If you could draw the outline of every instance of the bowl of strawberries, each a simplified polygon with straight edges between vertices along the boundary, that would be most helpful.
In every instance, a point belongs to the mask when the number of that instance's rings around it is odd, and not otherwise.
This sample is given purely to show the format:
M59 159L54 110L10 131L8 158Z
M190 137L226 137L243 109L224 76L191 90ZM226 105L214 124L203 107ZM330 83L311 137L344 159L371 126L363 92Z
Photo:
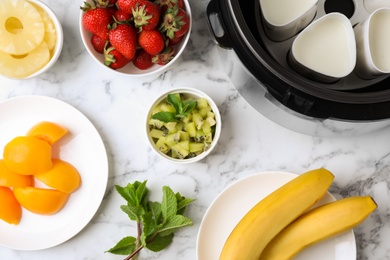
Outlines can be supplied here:
M185 48L190 36L192 25L190 5L187 0L87 0L80 8L80 32L83 43L91 57L104 67L124 76L143 76L163 73L177 60Z

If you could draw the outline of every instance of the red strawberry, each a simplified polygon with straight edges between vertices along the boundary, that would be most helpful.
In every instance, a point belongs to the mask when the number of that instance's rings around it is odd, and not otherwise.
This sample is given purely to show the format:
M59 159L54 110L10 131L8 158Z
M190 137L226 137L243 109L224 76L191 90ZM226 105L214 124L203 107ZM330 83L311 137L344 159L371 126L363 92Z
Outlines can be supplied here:
M115 12L114 16L117 22L123 22L130 21L131 17L132 19L132 14L130 13L128 13L122 10L123 9L119 9Z
M113 27L109 32L109 40L112 46L125 56L128 59L133 59L136 51L137 43L137 37L135 29L131 26L127 24L117 24L113 26Z
M105 65L110 67L116 70L117 69L121 68L128 64L131 60L122 55L118 50L113 47L109 47L108 49L105 49L104 53L105 61Z
M140 28L140 30L153 30L158 24L160 20L160 12L161 10L159 6L153 3L148 1L144 1L133 9L132 13L134 18L134 23L136 27Z
M180 8L175 7L173 8L168 8L168 9L165 13L163 18L163 22L161 23L160 30L161 32L165 32L167 36L171 39L175 37L180 37L184 35L189 29L190 21L188 15L184 10Z
M138 49L140 50L137 50L133 63L136 67L142 70L144 70L150 68L153 64L152 60L152 56L146 52L142 49Z
M85 13L82 20L84 28L93 34L97 35L98 36L104 40L108 40L108 31L109 31L108 27L113 21L113 19L112 14L108 8L104 8L93 6L86 2L84 7L80 7Z
M160 65L164 65L171 61L174 57L174 50L172 46L167 46L162 52L156 55L152 58L152 62Z
M137 4L141 4L143 2L148 0L118 0L117 2L118 8L128 13L132 13L132 9L136 9L135 8Z
M174 45L178 43L182 40L183 36L178 37L174 36L172 39L168 38L169 40L169 45Z
M165 46L164 39L161 33L157 30L153 30L149 31L144 30L139 33L138 40L138 44L148 53L153 56L159 53L163 50Z
M96 35L94 35L91 37L91 41L92 45L97 52L103 54L104 52L104 50L107 40L105 40Z

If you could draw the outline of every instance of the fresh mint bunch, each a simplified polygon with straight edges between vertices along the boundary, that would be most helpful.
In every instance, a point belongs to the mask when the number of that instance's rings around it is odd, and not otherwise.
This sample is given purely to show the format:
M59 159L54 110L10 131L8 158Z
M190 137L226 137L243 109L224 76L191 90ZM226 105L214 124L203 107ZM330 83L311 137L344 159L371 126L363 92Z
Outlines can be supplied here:
M152 117L153 119L157 119L163 122L176 122L183 118L187 117L192 111L195 107L196 105L196 101L192 100L186 100L182 101L181 98L174 94L168 94L167 97L166 102L170 104L174 107L175 111L176 112L164 112L166 111L156 113Z
M148 200L148 190L146 186L147 181L142 182L136 181L132 184L130 182L127 186L123 187L115 185L116 190L128 203L120 207L128 216L132 220L137 222L137 237L128 236L119 241L114 247L106 251L114 254L127 255L126 260L131 259L137 255L144 247L155 252L160 251L167 247L172 241L174 236L174 232L183 227L192 225L192 221L188 218L183 216L186 206L193 202L195 199L185 198L179 193L174 193L170 187L166 186L162 188L163 194L161 202L152 202Z

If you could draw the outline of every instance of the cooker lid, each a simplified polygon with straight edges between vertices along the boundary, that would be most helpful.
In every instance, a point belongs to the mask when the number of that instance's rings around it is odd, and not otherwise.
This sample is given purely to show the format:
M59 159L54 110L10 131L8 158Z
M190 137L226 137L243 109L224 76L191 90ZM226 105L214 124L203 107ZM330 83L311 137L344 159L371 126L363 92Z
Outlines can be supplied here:
M221 47L232 49L251 74L262 84L257 87L265 87L272 96L285 106L299 113L316 118L330 118L348 120L359 120L370 121L386 119L390 118L390 77L374 84L367 88L350 91L342 91L321 87L322 83L315 82L305 78L282 66L271 56L264 43L258 30L258 15L260 11L259 0L211 0L207 8L208 16L216 14L225 33L214 36Z

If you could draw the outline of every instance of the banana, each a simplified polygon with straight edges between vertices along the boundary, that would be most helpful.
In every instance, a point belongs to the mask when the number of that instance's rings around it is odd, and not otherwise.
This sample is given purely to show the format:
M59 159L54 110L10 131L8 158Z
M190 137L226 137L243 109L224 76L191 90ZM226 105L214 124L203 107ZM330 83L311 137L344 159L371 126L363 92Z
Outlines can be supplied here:
M264 248L274 236L305 211L316 203L324 195L331 184L334 178L333 174L324 168L318 169L306 172L298 176L273 192L255 205L240 221L233 230L226 241L220 255L220 260L250 260L254 259L258 260Z
M375 201L369 196L358 196L343 199L329 203L311 210L303 214L284 229L267 245L260 257L261 260L282 260L291 259L304 249L313 244L324 240L330 237L351 229L358 225L368 217L377 207Z

